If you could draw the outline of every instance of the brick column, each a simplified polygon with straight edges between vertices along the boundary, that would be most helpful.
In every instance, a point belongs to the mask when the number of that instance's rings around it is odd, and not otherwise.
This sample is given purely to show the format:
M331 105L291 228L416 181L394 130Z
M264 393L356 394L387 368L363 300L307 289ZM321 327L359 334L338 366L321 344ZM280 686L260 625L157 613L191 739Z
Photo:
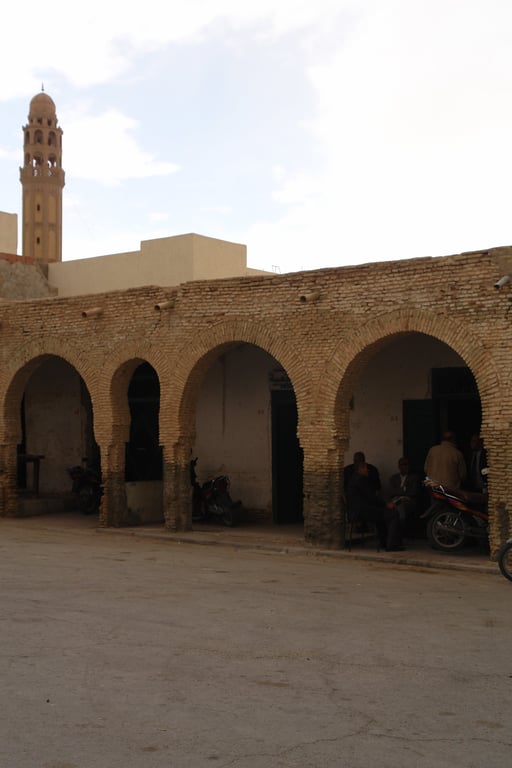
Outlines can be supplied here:
M13 443L11 444L5 444L0 447L0 515L6 517L16 517L18 514L18 495L16 486L17 476L17 445Z
M512 458L512 450L511 437L508 429L499 432L495 430L490 438L485 442L489 466L488 482L489 496L488 500L489 522L489 536L490 558L495 560L500 547L512 534L511 526L512 520L512 500L510 484L511 473L510 469Z
M192 490L190 482L190 471L189 467L190 457L189 441L177 443L174 450L163 449L163 506L165 525L167 529L174 532L190 530L192 526Z
M105 450L101 445L103 494L99 520L100 527L117 527L127 524L127 506L125 476L125 442L118 442L109 446Z
M300 436L304 454L303 492L304 496L304 535L307 542L317 547L340 548L343 543L342 518L342 476L343 454L341 443L332 446L326 447L328 441L323 439L322 432L318 425L306 429L300 428Z

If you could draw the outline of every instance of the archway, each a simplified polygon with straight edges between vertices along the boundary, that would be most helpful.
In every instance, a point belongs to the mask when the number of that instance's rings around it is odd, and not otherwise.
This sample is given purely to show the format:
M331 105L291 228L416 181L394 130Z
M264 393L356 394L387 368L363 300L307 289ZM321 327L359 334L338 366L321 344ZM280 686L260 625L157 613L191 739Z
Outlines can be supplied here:
M242 511L239 516L239 523L274 524L302 524L302 453L297 434L297 404L294 390L286 372L274 357L256 345L245 343L221 345L199 360L190 376L187 400L195 395L196 404L192 431L193 455L199 457L197 471L200 482L224 473L230 477L232 496L242 501Z
M110 388L112 411L112 444L109 452L110 462L107 481L105 512L101 521L104 525L134 525L146 523L163 522L163 470L162 451L160 443L160 379L156 370L146 359L132 358L119 365L112 377Z
M127 482L162 481L162 455L159 438L160 383L156 371L148 362L140 364L134 371L129 384L127 393L130 416L130 424L129 437L126 447L125 477Z
M424 460L429 447L438 440L443 429L451 429L456 432L462 451L467 447L471 434L481 429L481 402L474 376L460 355L445 343L425 334L411 332L388 337L382 345L376 345L355 379L349 401L349 440L346 452L347 460L355 450L364 450L368 459L382 467L382 473L385 478L395 471L399 456L407 454L415 471L422 472Z
M430 335L419 332L408 331L387 336L366 347L349 365L340 392L347 398L348 408L345 414L339 407L338 414L340 429L346 424L346 437L344 463L349 464L355 451L363 451L368 461L379 469L383 498L391 498L391 476L398 471L398 460L405 456L409 459L411 471L419 476L420 486L423 478L425 457L430 447L439 441L441 433L448 429L456 433L460 450L466 455L469 451L470 435L480 432L482 421L482 405L475 377L460 354L447 344ZM415 519L409 521L407 532L411 538L425 538L425 523L419 515L431 501L424 489L417 499Z
M9 512L24 515L41 514L48 511L68 511L78 507L71 494L72 484L69 471L72 466L80 465L90 467L97 476L101 477L100 453L94 437L92 403L86 384L76 369L69 363L56 355L49 354L31 360L17 372L8 390L5 406L9 428L5 437L7 446L12 443L16 448L16 486L18 499L16 509Z

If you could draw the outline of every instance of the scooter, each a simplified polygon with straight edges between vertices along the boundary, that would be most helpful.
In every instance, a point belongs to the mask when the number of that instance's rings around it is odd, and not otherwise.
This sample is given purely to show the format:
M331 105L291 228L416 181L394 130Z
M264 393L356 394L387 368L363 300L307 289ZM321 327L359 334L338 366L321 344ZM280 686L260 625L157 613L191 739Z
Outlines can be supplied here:
M196 522L206 522L210 521L220 522L229 527L234 526L236 521L236 513L242 502L233 502L229 492L230 481L228 477L224 475L205 481L202 485L198 483L195 469L198 457L190 461L190 478L193 489L192 500L192 519Z
M427 478L423 483L430 489L431 503L428 508L420 517L427 520L426 534L432 548L447 552L453 552L462 549L468 540L474 539L487 541L488 535L487 494L446 488Z
M78 504L80 511L86 515L91 515L99 512L103 490L99 478L90 467L77 465L69 468L68 472L72 480L72 493L77 496Z
M503 546L500 550L498 554L498 564L501 572L504 577L512 581L512 539L509 539Z

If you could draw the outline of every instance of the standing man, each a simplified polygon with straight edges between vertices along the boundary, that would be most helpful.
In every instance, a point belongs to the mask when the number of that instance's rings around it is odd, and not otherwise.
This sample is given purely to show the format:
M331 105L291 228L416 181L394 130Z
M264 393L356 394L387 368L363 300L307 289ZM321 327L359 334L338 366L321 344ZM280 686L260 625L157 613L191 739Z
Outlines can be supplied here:
M451 431L447 429L442 435L440 444L432 447L429 451L426 458L424 469L427 477L439 484L454 489L459 489L466 477L466 466L463 454L456 446L456 439L455 434Z

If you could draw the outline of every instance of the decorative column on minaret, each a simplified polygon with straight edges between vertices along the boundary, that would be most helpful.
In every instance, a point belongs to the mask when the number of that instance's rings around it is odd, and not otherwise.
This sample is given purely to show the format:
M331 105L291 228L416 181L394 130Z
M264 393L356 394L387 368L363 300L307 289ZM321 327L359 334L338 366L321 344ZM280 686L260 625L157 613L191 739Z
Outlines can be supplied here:
M23 256L45 263L62 262L62 192L65 182L65 176L62 166L62 130L57 124L56 108L52 99L43 91L31 99L27 125L23 126L24 136L24 164L20 171L20 179L23 189L23 216L22 249Z

